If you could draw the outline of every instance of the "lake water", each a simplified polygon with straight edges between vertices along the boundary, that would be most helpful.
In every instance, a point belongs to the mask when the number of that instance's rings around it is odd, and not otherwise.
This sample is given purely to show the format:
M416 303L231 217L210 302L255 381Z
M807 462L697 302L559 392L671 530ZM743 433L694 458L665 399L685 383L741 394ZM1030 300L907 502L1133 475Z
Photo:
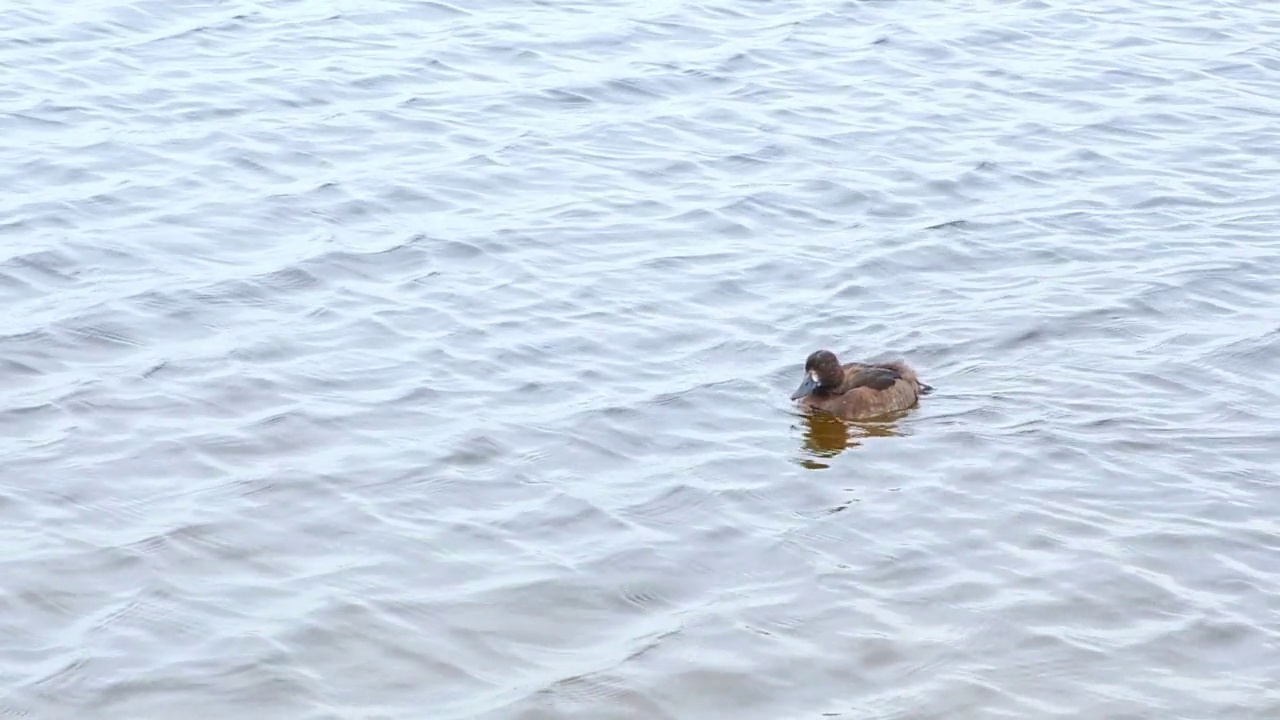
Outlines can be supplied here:
M1280 21L1272 1L754 0L560 2L15 0L0 15L0 716L37 718L679 720L1056 718L1258 720L1280 716ZM905 357L937 391L900 417L852 425L798 413L788 400L808 353L825 346L850 359Z

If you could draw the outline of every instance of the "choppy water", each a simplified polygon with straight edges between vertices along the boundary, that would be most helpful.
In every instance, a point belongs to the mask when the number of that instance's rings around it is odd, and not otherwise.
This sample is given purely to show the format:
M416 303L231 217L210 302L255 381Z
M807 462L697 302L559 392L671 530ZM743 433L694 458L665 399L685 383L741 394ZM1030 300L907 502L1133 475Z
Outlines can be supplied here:
M868 1L546 2L15 2L0 14L0 182L0 714L38 718L644 718L648 719L1275 718L1280 712L1280 363L1280 18L1271 2ZM796 414L786 399L808 351L825 346L853 358L904 356L939 390L901 418L853 427Z

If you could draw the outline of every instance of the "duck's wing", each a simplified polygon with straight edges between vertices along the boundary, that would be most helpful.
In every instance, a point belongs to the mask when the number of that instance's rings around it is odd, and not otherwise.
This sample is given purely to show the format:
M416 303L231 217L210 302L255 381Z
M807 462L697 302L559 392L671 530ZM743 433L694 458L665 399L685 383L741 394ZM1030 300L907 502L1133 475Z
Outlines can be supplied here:
M860 387L868 387L877 391L887 390L902 377L898 370L890 366L857 364L847 367L845 381L841 389L845 392Z

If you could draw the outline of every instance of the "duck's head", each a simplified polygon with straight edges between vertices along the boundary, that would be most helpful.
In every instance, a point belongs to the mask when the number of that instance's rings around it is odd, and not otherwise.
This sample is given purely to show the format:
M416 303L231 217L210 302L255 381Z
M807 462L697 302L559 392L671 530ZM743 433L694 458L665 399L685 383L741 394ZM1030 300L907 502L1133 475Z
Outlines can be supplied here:
M818 350L809 355L805 364L805 376L802 382L791 396L792 401L801 398L821 389L833 389L839 387L844 381L844 371L836 355L829 350Z

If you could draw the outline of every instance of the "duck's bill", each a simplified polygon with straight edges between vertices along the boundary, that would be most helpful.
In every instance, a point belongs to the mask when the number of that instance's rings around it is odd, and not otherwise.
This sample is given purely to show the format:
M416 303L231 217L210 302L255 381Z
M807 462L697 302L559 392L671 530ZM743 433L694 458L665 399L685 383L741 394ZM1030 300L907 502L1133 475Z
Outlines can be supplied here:
M797 389L793 392L790 399L795 400L799 399L808 395L816 389L818 385L817 381L810 375L806 374L804 379Z

